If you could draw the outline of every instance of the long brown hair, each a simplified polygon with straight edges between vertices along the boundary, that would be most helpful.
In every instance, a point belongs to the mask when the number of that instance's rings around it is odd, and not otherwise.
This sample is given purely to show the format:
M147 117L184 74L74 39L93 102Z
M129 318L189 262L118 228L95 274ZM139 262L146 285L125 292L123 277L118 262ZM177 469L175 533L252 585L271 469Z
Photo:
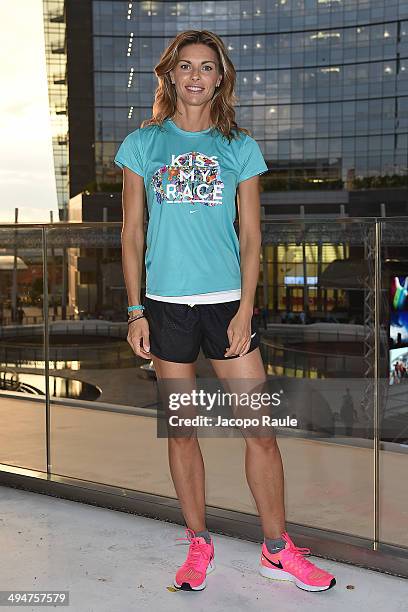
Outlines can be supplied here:
M156 89L151 118L142 121L141 128L151 125L161 125L165 119L172 118L176 111L177 95L171 82L170 71L174 69L177 63L180 50L188 44L200 43L209 46L217 55L222 79L211 100L210 115L212 125L220 131L229 141L236 136L235 132L243 132L250 136L248 129L238 127L235 118L234 105L237 101L235 90L236 72L233 64L228 55L227 49L219 36L207 30L190 30L179 33L162 53L159 63L155 66L154 71L158 80L158 85Z

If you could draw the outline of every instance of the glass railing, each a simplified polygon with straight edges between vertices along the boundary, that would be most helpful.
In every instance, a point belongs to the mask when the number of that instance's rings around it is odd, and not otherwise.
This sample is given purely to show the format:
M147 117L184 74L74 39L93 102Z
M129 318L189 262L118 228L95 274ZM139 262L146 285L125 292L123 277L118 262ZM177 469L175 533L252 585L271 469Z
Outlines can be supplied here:
M263 221L263 242L256 302L260 309L261 352L268 377L286 392L286 407L297 415L298 427L279 430L279 443L285 469L287 519L294 523L408 548L407 512L408 492L403 484L408 462L408 240L408 219L356 219ZM121 225L117 223L64 224L0 226L0 243L3 257L1 292L1 432L0 461L5 469L9 466L174 498L175 494L167 462L167 441L157 436L156 416L160 401L153 364L134 355L127 341L127 296L121 265ZM211 506L255 514L256 509L244 478L244 441L239 437L200 440L207 469L207 503ZM201 353L196 367L198 377L212 376Z

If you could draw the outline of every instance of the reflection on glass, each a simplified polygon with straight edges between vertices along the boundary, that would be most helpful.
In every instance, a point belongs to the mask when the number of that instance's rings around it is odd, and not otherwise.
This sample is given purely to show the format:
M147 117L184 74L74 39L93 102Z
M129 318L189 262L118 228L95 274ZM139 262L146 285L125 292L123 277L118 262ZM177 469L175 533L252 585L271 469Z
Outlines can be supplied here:
M0 243L1 247L0 264L0 430L2 435L0 449L0 463L33 470L46 471L45 418L45 380L43 301L43 257L41 228L29 229L16 227L0 228Z

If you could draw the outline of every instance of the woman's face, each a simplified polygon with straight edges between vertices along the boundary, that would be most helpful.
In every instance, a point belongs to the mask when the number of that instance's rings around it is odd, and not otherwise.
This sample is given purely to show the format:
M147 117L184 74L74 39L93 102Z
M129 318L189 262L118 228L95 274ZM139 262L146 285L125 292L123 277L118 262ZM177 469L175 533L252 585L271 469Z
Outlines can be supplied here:
M217 56L215 51L206 45L199 43L187 45L181 49L177 63L175 67L170 73L171 79L175 86L177 97L182 100L186 105L199 106L206 104L213 96L216 87L220 84L222 77L219 71L219 65Z

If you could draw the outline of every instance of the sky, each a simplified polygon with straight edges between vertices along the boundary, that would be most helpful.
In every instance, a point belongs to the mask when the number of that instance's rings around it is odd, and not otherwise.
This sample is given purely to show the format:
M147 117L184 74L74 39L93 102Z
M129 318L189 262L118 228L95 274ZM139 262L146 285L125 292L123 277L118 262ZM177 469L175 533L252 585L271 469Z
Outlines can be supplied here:
M53 210L53 221L58 221L57 202L52 151L51 128L49 113L44 39L41 0L24 0L20 2L11 2L7 0L0 0L0 80L1 84L0 107L0 222L14 222L16 206L18 210L18 222L49 222Z

